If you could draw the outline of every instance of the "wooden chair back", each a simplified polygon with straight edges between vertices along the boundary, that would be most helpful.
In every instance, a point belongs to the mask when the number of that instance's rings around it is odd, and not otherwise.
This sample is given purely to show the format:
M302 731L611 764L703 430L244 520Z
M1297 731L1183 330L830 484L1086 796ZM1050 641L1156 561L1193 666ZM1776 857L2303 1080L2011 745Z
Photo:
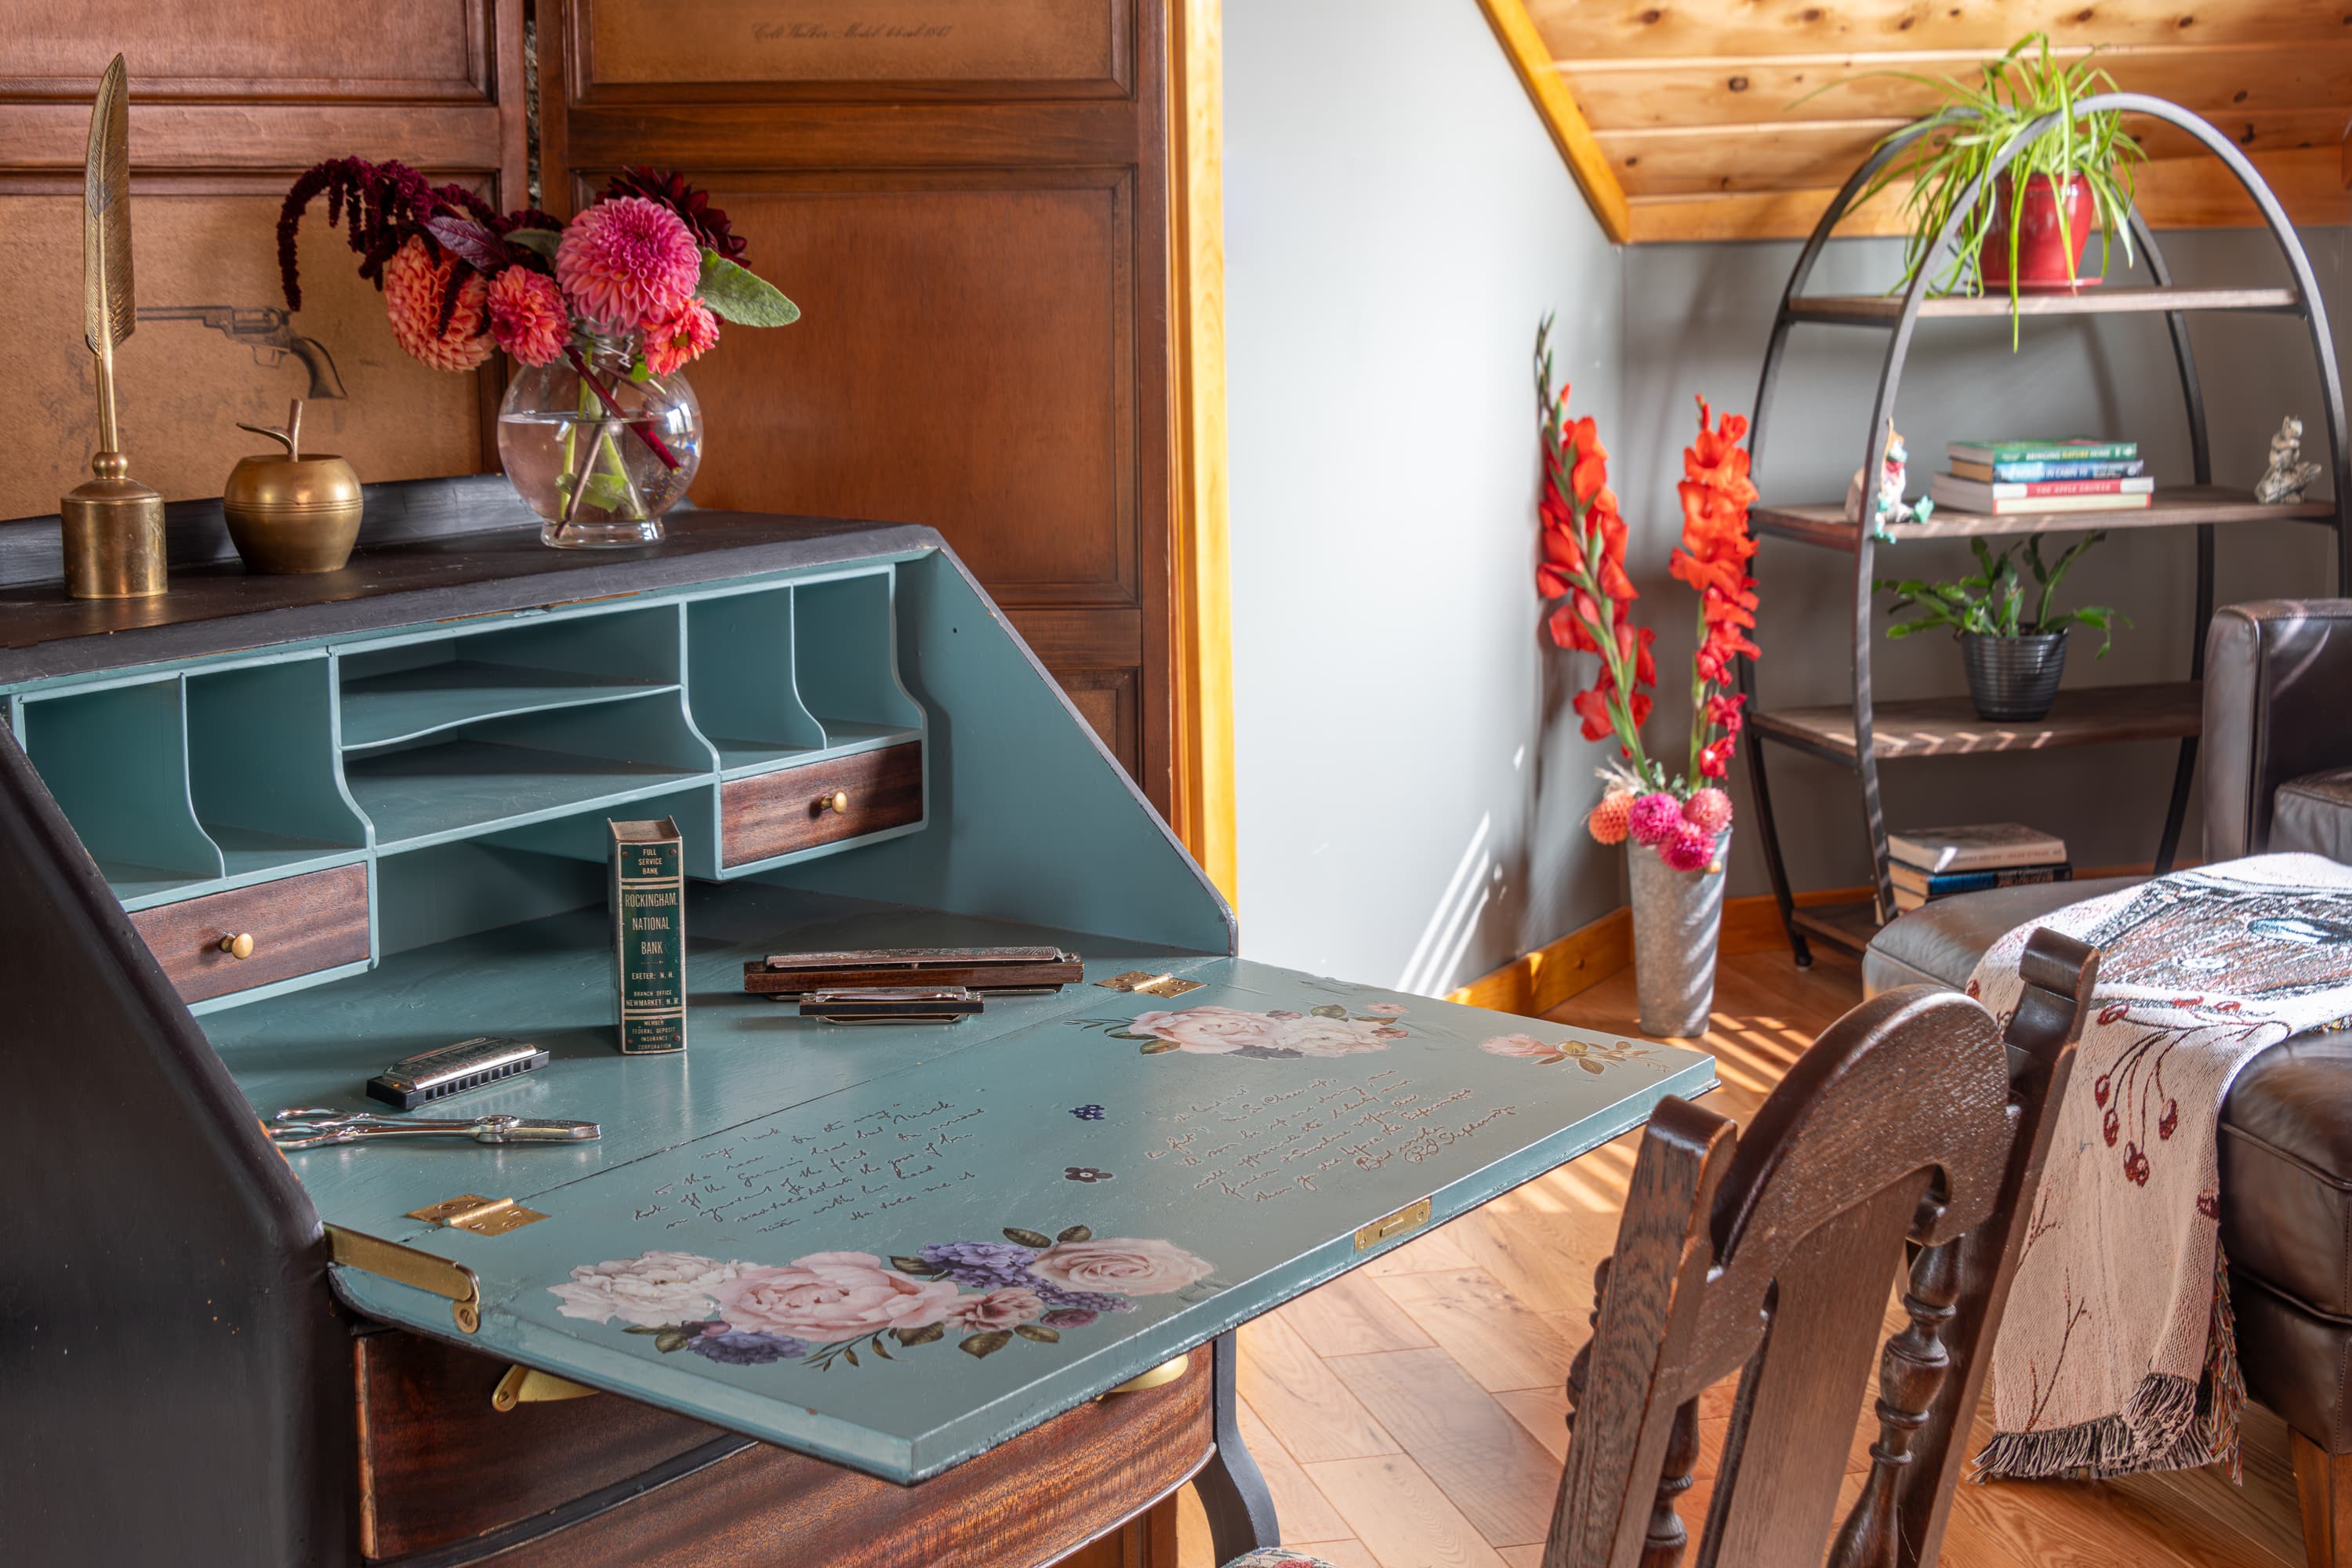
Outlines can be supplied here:
M1597 1270L1593 1336L1570 1373L1571 1438L1543 1568L1676 1568L1689 1542L1675 1501L1693 1483L1700 1393L1736 1372L1738 1386L1696 1559L1696 1568L1882 1568L1936 1562L2006 1295L2098 964L2096 950L2048 931L2035 932L2022 959L2025 991L2006 1031L1973 999L1926 986L1902 987L1861 1005L1827 1029L1759 1108L1744 1135L1729 1120L1675 1097L1662 1102L1647 1126L1613 1256ZM1912 1258L1902 1304L1910 1322L1883 1346L1871 1469L1847 1518L1833 1520L1869 1367L1906 1243Z

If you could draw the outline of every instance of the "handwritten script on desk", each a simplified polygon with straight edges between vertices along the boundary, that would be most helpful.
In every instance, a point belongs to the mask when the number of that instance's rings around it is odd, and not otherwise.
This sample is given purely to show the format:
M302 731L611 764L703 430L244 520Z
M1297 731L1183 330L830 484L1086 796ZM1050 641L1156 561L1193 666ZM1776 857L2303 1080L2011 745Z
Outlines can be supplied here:
M671 1228L699 1223L740 1224L761 1233L781 1231L805 1219L846 1210L846 1219L862 1222L922 1196L980 1179L965 1157L986 1110L940 1100L928 1106L888 1108L828 1121L812 1132L773 1126L713 1139L687 1173L656 1186L634 1210L633 1218Z
M1358 1079L1318 1077L1292 1090L1244 1089L1205 1103L1194 1103L1167 1119L1179 1127L1144 1157L1197 1173L1191 1187L1250 1203L1267 1203L1299 1191L1317 1192L1318 1179L1345 1171L1371 1171L1396 1161L1414 1165L1518 1110L1516 1103L1478 1108L1469 1089L1425 1089L1399 1069L1384 1068Z

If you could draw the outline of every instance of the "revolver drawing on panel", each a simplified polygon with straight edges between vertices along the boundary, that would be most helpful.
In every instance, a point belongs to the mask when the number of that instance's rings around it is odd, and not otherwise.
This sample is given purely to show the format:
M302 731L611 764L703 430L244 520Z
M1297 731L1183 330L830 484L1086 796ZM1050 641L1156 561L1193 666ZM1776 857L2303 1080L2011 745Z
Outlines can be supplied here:
M270 306L250 307L224 306L174 306L139 310L142 321L194 321L250 348L258 365L275 368L289 352L301 361L309 374L308 399L341 398L348 396L330 351L320 340L292 331L289 311Z

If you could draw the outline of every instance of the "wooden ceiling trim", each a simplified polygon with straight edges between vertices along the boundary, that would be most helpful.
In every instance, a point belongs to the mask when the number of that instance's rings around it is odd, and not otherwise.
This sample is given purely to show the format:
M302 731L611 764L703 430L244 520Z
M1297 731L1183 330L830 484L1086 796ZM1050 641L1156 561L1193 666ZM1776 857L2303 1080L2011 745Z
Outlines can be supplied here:
M1812 188L1631 198L1634 244L1804 238L1835 194L1835 185ZM2208 156L2160 160L2144 166L2138 184L2138 205L2153 228L2159 229L2257 227L2259 215L2226 167ZM2252 155L2252 160L2295 224L2312 226L2344 225L2350 216L2345 186L2352 184L2352 151L2321 147ZM1907 230L1898 188L1849 216L1836 232L1842 237L1900 235Z
M1927 86L1873 72L1898 72L1969 79L1985 57L1981 51L1910 51L1789 56L1719 55L1675 59L1564 58L1554 64L1601 134L1657 127L1744 124L1835 118L1908 121L1933 109L1937 94ZM2230 115L2333 108L2341 113L2352 100L2352 37L2300 45L2160 46L2098 50L2099 63L2125 88L2181 103L2227 126ZM2074 48L2053 52L2071 60L2092 51ZM1801 104L1796 101L1831 83L1836 88Z
M1479 0L1480 5L1556 145L1603 229L1612 242L1625 243L1632 228L1626 195L1566 80L1552 67L1553 56L1530 16L1524 0Z
M1898 118L1672 127L1595 133L1628 197L1837 186L1864 160L1881 138L1910 122ZM2217 127L2248 153L2338 147L2343 136L2342 110L2322 108L2239 113ZM2200 142L2178 127L2129 120L2126 125L2156 161L2202 155Z
M2198 5L2191 0L2090 0L2061 5L1958 0L1528 0L1533 20L1555 59L1856 53L1927 49L2000 52L2023 32L2044 30L2057 46L2207 46L2246 43L2292 45L2352 37L2352 22L2340 0L2277 0Z

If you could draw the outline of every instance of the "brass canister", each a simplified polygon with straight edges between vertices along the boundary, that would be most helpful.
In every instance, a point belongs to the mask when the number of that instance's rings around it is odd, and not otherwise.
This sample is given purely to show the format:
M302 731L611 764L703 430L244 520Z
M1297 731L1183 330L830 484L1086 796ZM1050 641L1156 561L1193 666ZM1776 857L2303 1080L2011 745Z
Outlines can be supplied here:
M101 450L93 460L94 478L63 497L60 503L65 571L68 595L76 600L162 595L167 587L163 500L159 493L127 477L128 460L120 453Z
M356 542L364 506L359 478L348 461L334 454L301 455L299 447L299 405L297 401L285 429L240 425L244 428L281 441L285 453L247 456L237 462L224 488L223 509L230 536L250 571L269 575L336 572L346 564Z

